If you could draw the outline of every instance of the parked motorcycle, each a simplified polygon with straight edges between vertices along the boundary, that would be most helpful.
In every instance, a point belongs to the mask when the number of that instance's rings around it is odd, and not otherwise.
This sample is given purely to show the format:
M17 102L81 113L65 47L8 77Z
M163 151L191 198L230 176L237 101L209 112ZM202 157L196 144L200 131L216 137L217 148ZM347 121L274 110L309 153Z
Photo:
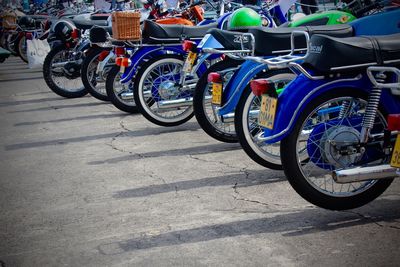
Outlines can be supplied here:
M268 82L261 91L265 100L266 106L260 110L260 116L265 116L267 123L264 132L255 137L266 143L281 142L280 151L284 171L291 185L303 198L316 205L327 209L340 210L359 207L371 201L383 193L397 175L396 170L398 159L398 147L396 147L392 163L393 167L389 165L398 128L388 124L393 119L391 115L400 113L400 70L400 34L393 35L338 38L314 34L311 38L307 54L302 65L291 61L291 67L301 74L285 88L277 98L275 89Z
M100 100L107 101L110 99L106 91L105 84L107 75L114 65L115 55L112 50L113 44L114 43L100 37L105 34L99 29L94 29L91 35L91 47L85 52L86 56L84 62L83 60L81 75L84 86L92 96ZM174 24L191 25L203 21L203 14L200 7L196 5L184 8L180 14L176 10L172 13L166 12L161 12L161 7L156 3L148 2L144 8L139 10L142 16L142 19L149 19L154 18L158 24ZM124 105L119 97L112 94L113 103L125 111ZM112 35L111 27L104 30ZM113 42L118 46L127 46L118 42ZM106 62L101 62L106 59Z

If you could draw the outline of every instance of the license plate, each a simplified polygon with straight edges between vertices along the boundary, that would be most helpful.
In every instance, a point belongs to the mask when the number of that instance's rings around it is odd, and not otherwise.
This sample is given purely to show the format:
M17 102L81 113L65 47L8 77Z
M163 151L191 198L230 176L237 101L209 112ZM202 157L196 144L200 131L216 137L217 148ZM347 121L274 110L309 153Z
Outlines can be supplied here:
M222 84L220 83L213 83L212 86L212 104L217 105L221 105L222 101Z
M400 168L400 134L398 134L395 145L392 156L391 161L391 166L396 168Z
M191 71L195 61L197 57L197 53L189 52L189 53L186 60L184 64L184 69L183 67L184 72L189 72Z
M275 116L277 105L277 99L272 97L270 97L267 95L262 95L261 106L261 107L258 119L258 124L263 127L270 129L273 129Z

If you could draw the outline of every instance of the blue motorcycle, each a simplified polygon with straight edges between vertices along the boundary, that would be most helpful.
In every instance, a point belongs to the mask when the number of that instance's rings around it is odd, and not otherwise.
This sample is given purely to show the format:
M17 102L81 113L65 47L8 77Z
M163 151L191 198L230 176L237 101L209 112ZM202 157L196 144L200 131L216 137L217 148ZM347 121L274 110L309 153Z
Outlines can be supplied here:
M153 34L158 33L162 34L157 39L167 38L166 32L170 38L172 34L179 33L179 36L174 36L176 40L181 40L186 39L182 45L176 46L163 46L157 54L146 62L140 61L134 78L133 87L133 95L137 106L139 110L149 121L162 126L174 126L182 124L192 118L193 114L193 108L192 106L194 89L199 79L211 64L212 65L219 60L220 55L209 55L197 58L193 48L197 46L206 33L203 29L210 30L211 28L218 29L224 28L230 14L229 12L218 19L217 24L211 26L193 27L172 26L168 27L162 26L162 29L156 29L149 31ZM283 15L278 6L275 6L271 9L255 8L259 13L263 14L264 18L268 18L272 21L266 23L271 27L275 25L273 20L269 17L271 13ZM121 83L133 78L132 74L121 78ZM193 36L185 32L189 30L199 34ZM261 19L257 12L250 9L257 18ZM131 59L132 63L136 61ZM135 70L128 70L132 72Z
M222 104L214 107L215 112L214 116L218 118L221 123L231 122L234 117L234 132L231 133L234 139L236 132L243 148L250 157L260 164L266 167L276 169L281 169L279 146L278 144L272 145L261 142L255 138L264 129L258 125L258 116L261 103L260 98L253 95L250 89L249 82L254 78L268 77L270 81L274 81L275 87L281 89L297 76L294 72L290 71L287 65L284 64L280 66L274 65L267 66L265 61L274 57L270 56L263 59L260 57L244 57L250 59L242 64L239 70L235 72L225 84L222 99ZM400 23L400 10L394 10L356 20L350 24L351 35L363 35L367 33L379 35L399 32L398 23ZM383 24L385 25L385 31L382 30ZM302 43L298 48L305 47ZM290 41L286 42L290 47Z
M262 95L262 105L259 113L259 123L263 128L263 132L255 136L258 141L268 144L280 143L280 153L284 171L292 187L306 200L316 205L327 209L340 210L359 207L371 201L383 193L395 177L400 160L392 160L392 167L389 163L399 128L390 125L391 115L400 113L400 34L393 35L338 38L321 35L315 35L311 37L308 53L301 65L294 62L288 63L300 74L278 95L273 83L257 81L252 87L258 95ZM397 156L400 148L396 145Z
M223 82L222 95L218 97L222 101L211 106L211 93L214 92L208 84L207 77L203 76L196 87L193 104L196 118L205 132L215 139L226 142L237 142L238 138L235 130L234 119L234 110L245 88L247 87L250 80L256 77L265 77L270 74L263 64L247 61L243 63L242 57L232 56L237 54L241 55L255 52L257 56L268 57L275 56L279 54L286 53L290 50L290 33L297 28L290 29L286 28L278 28L270 31L268 30L254 29L249 31L252 36L242 36L225 32L213 30L212 34L206 35L201 44L201 51L204 53L223 53L232 58L224 61L219 64L215 64L209 72L217 72L224 77ZM289 25L291 26L306 26L331 24L347 23L356 18L349 13L339 11L322 12L319 17L309 18L312 16L307 16ZM369 6L355 7L351 10L358 16L362 16L366 13L377 8L376 4ZM289 76L282 76L282 85L295 77L287 70L282 70L277 73ZM253 37L257 40L255 47L251 48L251 41ZM332 19L333 14L341 19ZM316 29L326 31L330 28L324 29ZM335 31L333 24L331 30ZM261 158L259 164L263 164ZM262 41L257 39L262 38Z

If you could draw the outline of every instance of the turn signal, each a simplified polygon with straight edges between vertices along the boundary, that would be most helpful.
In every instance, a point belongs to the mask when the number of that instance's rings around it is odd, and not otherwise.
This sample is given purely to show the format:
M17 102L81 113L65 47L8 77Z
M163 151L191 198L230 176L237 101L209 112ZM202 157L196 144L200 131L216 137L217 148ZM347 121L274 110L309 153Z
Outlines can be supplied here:
M121 66L125 67L129 67L131 63L130 59L128 58L123 58L121 62Z
M184 42L183 40L182 46L183 50L187 52L192 51L196 48L196 43L192 41L186 40Z
M392 114L388 115L388 130L391 131L400 131L400 114Z
M121 66L121 65L123 58L124 57L118 57L115 59L115 63L117 66Z
M123 47L115 47L114 51L116 55L117 56L121 56L125 54L125 48Z
M109 51L105 50L103 51L99 54L98 59L99 61L103 61L109 54Z
M211 83L222 83L222 78L220 74L216 72L212 72L208 74L208 82Z
M265 94L274 89L274 84L265 79L256 79L258 80L253 80L250 82L250 86L252 91L255 96L260 96L263 94Z

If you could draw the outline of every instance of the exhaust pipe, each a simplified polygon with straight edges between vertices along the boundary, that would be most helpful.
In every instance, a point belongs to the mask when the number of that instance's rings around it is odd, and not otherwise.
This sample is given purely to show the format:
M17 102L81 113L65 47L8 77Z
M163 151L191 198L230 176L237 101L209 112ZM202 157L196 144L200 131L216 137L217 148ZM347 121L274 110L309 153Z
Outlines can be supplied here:
M130 100L134 101L132 100L134 99L133 92L125 92L121 94L120 95L121 99L124 100Z
M368 167L358 167L350 169L333 171L332 176L334 180L338 183L347 183L363 181L368 180L373 180L391 178L395 178L400 176L400 172L396 172L396 168L391 167L391 166L387 164L383 165Z
M184 99L167 100L159 101L158 103L158 107L161 109L167 109L184 107L191 106L193 103L193 99L191 96L190 98ZM212 97L207 95L206 100L210 100Z
M184 107L191 106L193 103L193 97L186 99L167 100L157 102L160 109L167 109Z
M222 116L222 121L225 123L233 123L234 121L235 113L233 112ZM251 110L250 113L250 117L255 118L253 117L258 117L260 111L258 110Z

